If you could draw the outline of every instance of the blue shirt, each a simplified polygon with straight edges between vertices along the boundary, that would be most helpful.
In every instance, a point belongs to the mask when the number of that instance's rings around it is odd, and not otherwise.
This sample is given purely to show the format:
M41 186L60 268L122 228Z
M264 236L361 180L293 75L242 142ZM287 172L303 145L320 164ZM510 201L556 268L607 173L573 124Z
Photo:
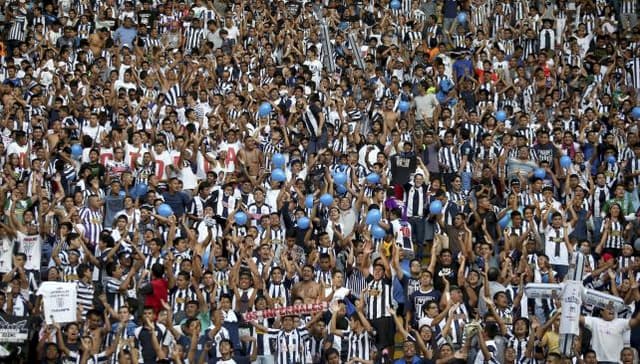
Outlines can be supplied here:
M404 358L399 359L394 362L394 364L430 364L434 363L433 361L422 358L416 355L412 357L410 362L409 362Z
M171 207L176 217L180 217L184 214L187 207L190 206L190 197L185 193L179 191L175 193L166 192L162 195L165 201L165 203Z
M121 46L127 46L133 49L133 42L137 35L137 29L131 28L119 27L116 31L114 35L114 41Z

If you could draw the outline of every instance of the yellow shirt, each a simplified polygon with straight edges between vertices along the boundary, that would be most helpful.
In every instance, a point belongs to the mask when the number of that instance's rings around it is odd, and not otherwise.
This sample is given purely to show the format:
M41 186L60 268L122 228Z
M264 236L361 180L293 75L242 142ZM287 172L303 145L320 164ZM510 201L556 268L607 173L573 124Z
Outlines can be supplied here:
M550 353L554 353L561 354L560 349L560 338L558 333L553 331L547 331L544 335L542 339L542 344L548 348L548 352Z

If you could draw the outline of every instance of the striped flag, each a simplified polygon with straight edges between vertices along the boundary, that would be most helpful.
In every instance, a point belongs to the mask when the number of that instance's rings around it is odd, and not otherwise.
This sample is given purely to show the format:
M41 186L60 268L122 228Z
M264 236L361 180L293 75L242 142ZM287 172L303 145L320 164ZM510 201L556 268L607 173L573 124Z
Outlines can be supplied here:
M360 69L364 70L365 66L363 61L360 47L353 33L349 32L347 35L349 43L355 58L356 64Z
M335 73L335 60L333 56L333 52L332 48L331 39L326 21L323 20L321 26L321 30L324 58L325 56L324 62L328 69L330 73Z

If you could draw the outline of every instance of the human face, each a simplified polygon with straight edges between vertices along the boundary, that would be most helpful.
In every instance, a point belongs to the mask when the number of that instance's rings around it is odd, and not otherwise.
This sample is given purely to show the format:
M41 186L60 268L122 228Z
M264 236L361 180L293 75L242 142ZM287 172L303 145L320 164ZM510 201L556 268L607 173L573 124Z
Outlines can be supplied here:
M597 362L595 353L590 353L592 352L588 353L584 356L584 364L596 364Z
M375 280L379 280L383 278L384 274L384 268L378 265L374 267L373 274Z
M634 361L634 354L632 350L628 348L626 348L622 351L621 355L622 363L625 364L632 364Z
M415 344L412 342L408 341L404 343L403 348L405 358L412 358L415 356L416 352Z

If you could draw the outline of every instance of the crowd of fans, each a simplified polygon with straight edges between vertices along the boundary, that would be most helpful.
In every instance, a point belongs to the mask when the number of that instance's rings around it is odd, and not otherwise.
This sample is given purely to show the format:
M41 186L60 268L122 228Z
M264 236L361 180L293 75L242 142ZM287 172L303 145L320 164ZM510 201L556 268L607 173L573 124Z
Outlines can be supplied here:
M344 0L275 1L169 0L0 0L2 33L0 75L0 204L3 208L0 226L1 317L29 317L31 334L25 343L2 344L3 362L73 363L370 364L472 363L517 364L550 363L638 363L640 250L640 37L637 0ZM582 307L579 332L570 355L561 348L559 321L563 311L558 297L528 298L526 284L562 282L577 251L585 255L583 285L624 299L624 309ZM53 322L43 315L42 282L77 283L77 321Z

